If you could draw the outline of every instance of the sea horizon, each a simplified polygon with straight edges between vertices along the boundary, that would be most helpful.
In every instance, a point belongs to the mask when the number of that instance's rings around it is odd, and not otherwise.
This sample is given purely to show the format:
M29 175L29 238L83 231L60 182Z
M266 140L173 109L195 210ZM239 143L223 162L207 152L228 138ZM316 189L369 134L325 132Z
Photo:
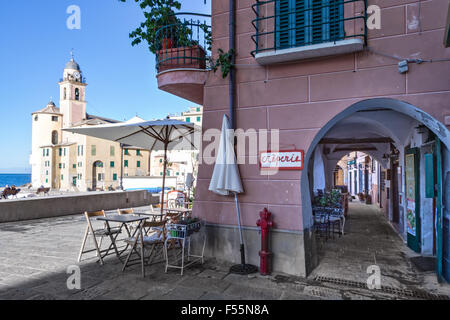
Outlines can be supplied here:
M0 188L2 188L6 186L7 185L11 186L14 185L17 187L24 185L31 182L31 173L0 173Z

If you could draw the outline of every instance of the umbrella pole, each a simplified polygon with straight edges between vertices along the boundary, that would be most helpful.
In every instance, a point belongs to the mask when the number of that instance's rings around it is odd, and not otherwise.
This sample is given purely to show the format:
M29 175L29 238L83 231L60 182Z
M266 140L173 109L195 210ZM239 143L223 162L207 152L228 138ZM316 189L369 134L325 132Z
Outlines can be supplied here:
M163 213L164 207L163 209L164 203L165 185L166 170L167 160L167 147L168 149L167 143L165 143L164 148L164 155L163 174L162 190L161 199L161 214L163 214Z
M242 265L245 265L245 255L243 239L241 224L240 220L240 212L239 205L236 192L234 195L237 213L238 226L240 239L240 243L241 261Z
M240 217L239 203L238 202L237 193L234 193L237 212L238 225L240 238L241 264L235 265L230 268L230 272L232 273L244 275L254 273L258 270L256 266L250 264L246 264L245 261L245 253L243 239Z

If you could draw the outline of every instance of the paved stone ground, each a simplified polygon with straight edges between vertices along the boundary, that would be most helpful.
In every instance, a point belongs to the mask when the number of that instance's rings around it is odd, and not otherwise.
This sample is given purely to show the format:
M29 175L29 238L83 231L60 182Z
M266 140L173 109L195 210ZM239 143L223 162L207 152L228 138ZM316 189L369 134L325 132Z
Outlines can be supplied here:
M439 284L434 271L422 272L417 269L410 259L419 255L407 247L401 238L387 221L376 205L368 205L358 202L350 203L350 208L346 223L344 236L326 241L320 240L319 265L308 278L322 276L365 283L370 275L367 271L368 267L374 265L380 267L381 277L381 285L400 289L421 290L434 294L450 295L450 284Z
M258 300L275 299L406 299L407 297L367 289L333 284L314 280L315 275L323 275L365 282L368 276L365 272L366 265L376 263L380 266L383 277L382 283L400 287L416 287L425 288L431 292L442 292L449 287L436 285L431 274L419 274L408 261L406 251L408 250L379 213L372 207L356 204L351 206L346 228L347 234L343 237L325 242L321 247L321 263L311 276L306 279L280 274L264 277L257 274L249 276L234 275L228 272L230 264L210 258L203 264L191 265L181 277L178 270L170 269L166 274L162 263L146 267L146 277L142 279L139 265L132 266L121 273L121 264L115 256L108 257L104 266L99 265L92 257L77 264L77 256L86 223L82 216L74 216L0 224L0 299L187 299L191 300L252 299ZM67 289L67 266L78 265L81 270L81 290L71 290Z

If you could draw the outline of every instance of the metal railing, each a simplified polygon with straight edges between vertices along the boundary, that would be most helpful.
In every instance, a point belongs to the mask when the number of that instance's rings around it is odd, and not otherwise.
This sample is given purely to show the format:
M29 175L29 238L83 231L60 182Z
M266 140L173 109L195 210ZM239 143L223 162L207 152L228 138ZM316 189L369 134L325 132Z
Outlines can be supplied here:
M251 21L256 31L251 37L257 47L250 53L254 56L259 53L267 51L273 51L322 43L331 42L352 38L361 38L366 45L367 37L367 29L366 25L367 15L367 0L269 0L263 1L257 0L252 9L257 17Z
M157 72L160 72L172 69L184 68L205 69L208 67L211 54L211 30L210 15L191 13L178 13L174 15L173 22L169 23L157 30L155 35L156 53L156 66ZM183 16L183 18L178 17Z

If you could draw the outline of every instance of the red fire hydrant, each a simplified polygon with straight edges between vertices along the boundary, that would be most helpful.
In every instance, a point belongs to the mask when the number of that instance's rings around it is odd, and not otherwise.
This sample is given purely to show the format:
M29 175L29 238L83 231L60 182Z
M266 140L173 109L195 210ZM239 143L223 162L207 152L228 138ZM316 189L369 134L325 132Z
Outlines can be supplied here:
M257 226L261 228L261 251L259 252L260 260L260 274L265 275L270 274L270 257L272 253L268 251L268 240L269 228L273 228L273 223L274 222L270 221L271 216L271 212L268 211L266 207L264 210L260 212L260 219L256 221Z

